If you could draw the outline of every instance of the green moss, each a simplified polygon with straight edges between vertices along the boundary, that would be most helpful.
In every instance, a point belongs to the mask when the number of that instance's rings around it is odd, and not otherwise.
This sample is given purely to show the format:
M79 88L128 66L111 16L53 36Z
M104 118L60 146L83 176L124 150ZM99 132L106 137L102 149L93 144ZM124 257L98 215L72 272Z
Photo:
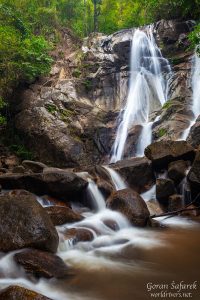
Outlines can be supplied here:
M14 144L9 146L10 151L14 152L15 154L23 160L32 160L34 157L33 153L31 151L27 150L25 146L22 144Z
M176 65L180 64L180 63L184 62L184 58L180 57L172 57L169 59L171 64Z
M48 112L52 114L53 114L58 110L56 106L57 105L51 104L46 104L45 106Z
M7 123L6 111L5 109L8 105L2 97L0 97L0 125L1 127L6 125Z
M160 138L166 134L167 132L168 131L164 128L160 128L162 129L159 129L158 136Z
M77 129L73 127L70 127L68 128L70 132L70 135L75 141L83 143L82 142L82 141L79 135L78 134Z
M163 106L162 108L165 109L167 109L172 106L173 103L172 100L168 100Z
M73 77L79 78L80 77L82 73L80 69L76 68L72 73Z
M7 123L7 118L4 116L0 115L0 126L5 126Z
M59 109L60 117L63 122L67 122L67 124L70 120L70 118L74 116L75 112L71 110L65 109Z
M93 86L92 81L93 80L86 79L83 83L84 86L87 92L91 91Z

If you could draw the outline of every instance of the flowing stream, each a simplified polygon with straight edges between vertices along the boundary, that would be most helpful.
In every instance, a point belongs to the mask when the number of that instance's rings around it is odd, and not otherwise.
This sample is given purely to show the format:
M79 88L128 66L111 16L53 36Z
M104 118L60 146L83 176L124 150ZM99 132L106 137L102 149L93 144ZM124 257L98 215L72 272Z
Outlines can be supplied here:
M58 226L57 229L60 239L57 255L59 255L69 266L73 268L75 275L64 280L57 280L53 279L49 280L41 279L37 280L27 276L23 270L17 266L12 257L17 251L6 254L1 253L0 260L0 287L4 288L10 285L19 285L38 292L54 300L110 300L135 299L140 300L151 299L147 290L147 286L148 282L169 282L173 280L184 280L195 281L200 265L195 261L199 255L200 235L195 232L200 230L199 226L195 223L186 219L182 219L178 217L170 218L161 218L160 222L170 228L166 231L132 227L127 218L118 212L107 209L105 205L105 200L94 181L91 180L88 173L79 173L79 176L86 178L89 182L87 194L90 200L92 209L85 208L77 206L76 209L86 218L79 222ZM93 236L93 241L75 243L70 239L66 239L65 235L65 230L72 228L89 230ZM116 189L120 189L126 186L123 180L120 184L121 177L109 167L105 167L116 185ZM151 189L142 195L154 214L154 210L149 201L155 198L155 185ZM185 256L192 251L192 256L181 266L180 253ZM51 202L43 202L39 197L38 200L43 206L52 206ZM188 243L187 233L190 235L190 243ZM200 299L194 295L192 299ZM176 273L174 268L176 266Z
M154 39L152 26L147 27L147 32L138 29L133 32L130 63L130 75L128 96L125 107L121 110L120 117L121 121L118 127L115 141L113 146L111 162L115 162L121 160L124 154L124 149L128 134L128 133L132 126L137 125L141 125L143 129L139 141L136 152L136 156L142 156L144 152L145 147L151 142L152 128L153 123L149 121L149 116L155 107L161 107L166 102L168 95L168 83L171 73L171 69L167 59L163 58L160 50L156 44ZM164 72L166 76L162 76Z
M119 173L110 167L106 166L104 166L104 167L110 175L112 181L115 187L115 188L117 191L120 190L127 188L127 184L125 183L123 179L119 174Z

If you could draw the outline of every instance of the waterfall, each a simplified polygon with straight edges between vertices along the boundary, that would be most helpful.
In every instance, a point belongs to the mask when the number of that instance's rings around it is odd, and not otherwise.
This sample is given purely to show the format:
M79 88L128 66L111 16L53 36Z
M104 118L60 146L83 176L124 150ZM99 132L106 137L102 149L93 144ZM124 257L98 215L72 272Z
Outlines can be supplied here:
M192 68L192 90L193 94L192 97L193 101L192 105L192 109L194 116L194 118L190 123L189 127L184 131L182 136L181 139L186 140L190 132L191 127L195 124L196 120L198 117L200 113L200 59L196 52L193 59Z
M111 162L115 162L123 158L124 149L129 129L134 125L142 125L143 127L142 133L137 151L139 155L143 154L145 148L151 141L151 127L152 123L149 123L149 115L154 105L161 106L167 101L168 89L168 79L166 81L161 71L165 71L168 75L171 73L171 69L167 60L163 58L161 52L155 42L153 35L152 26L149 26L146 33L139 29L135 30L133 33L130 63L130 74L129 89L126 104L120 113L121 121L118 127L115 141L113 146Z
M152 128L153 122L148 122L148 123L143 125L143 127L139 140L136 151L136 156L143 156L144 154L144 149L151 143L152 139Z
M93 181L88 172L78 172L80 173L75 173L79 176L84 179L88 181L87 192L87 193L89 197L92 202L92 204L93 208L97 211L101 211L101 210L105 209L106 206L104 197L103 195L94 181Z
M110 175L110 176L115 187L117 191L120 190L127 188L127 186L122 178L119 174L119 173L115 171L115 170L107 166L104 166L104 167Z
M105 208L105 200L102 194L98 188L98 187L94 181L92 179L88 178L88 193L90 197L92 200L93 205L97 211L99 211Z

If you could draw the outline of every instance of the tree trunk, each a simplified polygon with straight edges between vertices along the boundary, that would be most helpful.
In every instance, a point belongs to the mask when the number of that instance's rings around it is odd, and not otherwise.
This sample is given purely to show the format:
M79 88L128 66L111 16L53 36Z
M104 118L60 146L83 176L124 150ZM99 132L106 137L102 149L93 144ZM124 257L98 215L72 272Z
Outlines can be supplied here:
M97 0L95 0L93 1L94 5L94 32L98 32L98 15L97 4Z
M84 26L85 36L88 36L88 32L87 19L87 5L86 0L84 0Z

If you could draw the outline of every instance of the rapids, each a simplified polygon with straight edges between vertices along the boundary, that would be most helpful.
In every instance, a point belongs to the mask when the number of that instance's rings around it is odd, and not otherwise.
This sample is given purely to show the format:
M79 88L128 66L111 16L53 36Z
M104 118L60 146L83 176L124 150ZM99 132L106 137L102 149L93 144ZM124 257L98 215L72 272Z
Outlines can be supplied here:
M194 222L178 217L168 218L164 217L159 220L164 226L168 225L168 230L156 229L158 230L136 228L132 227L125 217L119 213L105 208L101 206L102 204L98 194L92 193L99 190L94 181L88 187L90 200L94 209L81 213L86 217L82 221L72 224L67 224L57 227L60 239L59 247L57 254L70 266L74 269L76 276L65 280L47 280L43 279L37 280L27 276L22 269L17 266L13 260L13 256L17 251L5 255L2 253L0 259L0 284L1 288L16 284L34 290L55 300L88 300L93 299L100 300L115 299L120 300L125 299L150 299L149 293L147 289L148 282L162 283L176 281L186 280L190 282L196 280L198 265L195 260L199 254L198 239L200 227ZM87 242L80 242L76 244L69 240L65 239L63 233L68 228L85 228L91 231L94 236L94 240ZM155 185L151 189L142 195L147 203L151 200L155 198ZM192 251L191 258L183 263L180 259ZM43 203L39 197L38 201L46 206L52 203ZM190 244L188 241L186 233L190 234ZM94 198L97 194L96 205L94 207ZM107 221L114 225L109 227ZM80 176L89 176L85 173ZM77 206L77 210L82 209ZM194 294L193 299L197 299Z

